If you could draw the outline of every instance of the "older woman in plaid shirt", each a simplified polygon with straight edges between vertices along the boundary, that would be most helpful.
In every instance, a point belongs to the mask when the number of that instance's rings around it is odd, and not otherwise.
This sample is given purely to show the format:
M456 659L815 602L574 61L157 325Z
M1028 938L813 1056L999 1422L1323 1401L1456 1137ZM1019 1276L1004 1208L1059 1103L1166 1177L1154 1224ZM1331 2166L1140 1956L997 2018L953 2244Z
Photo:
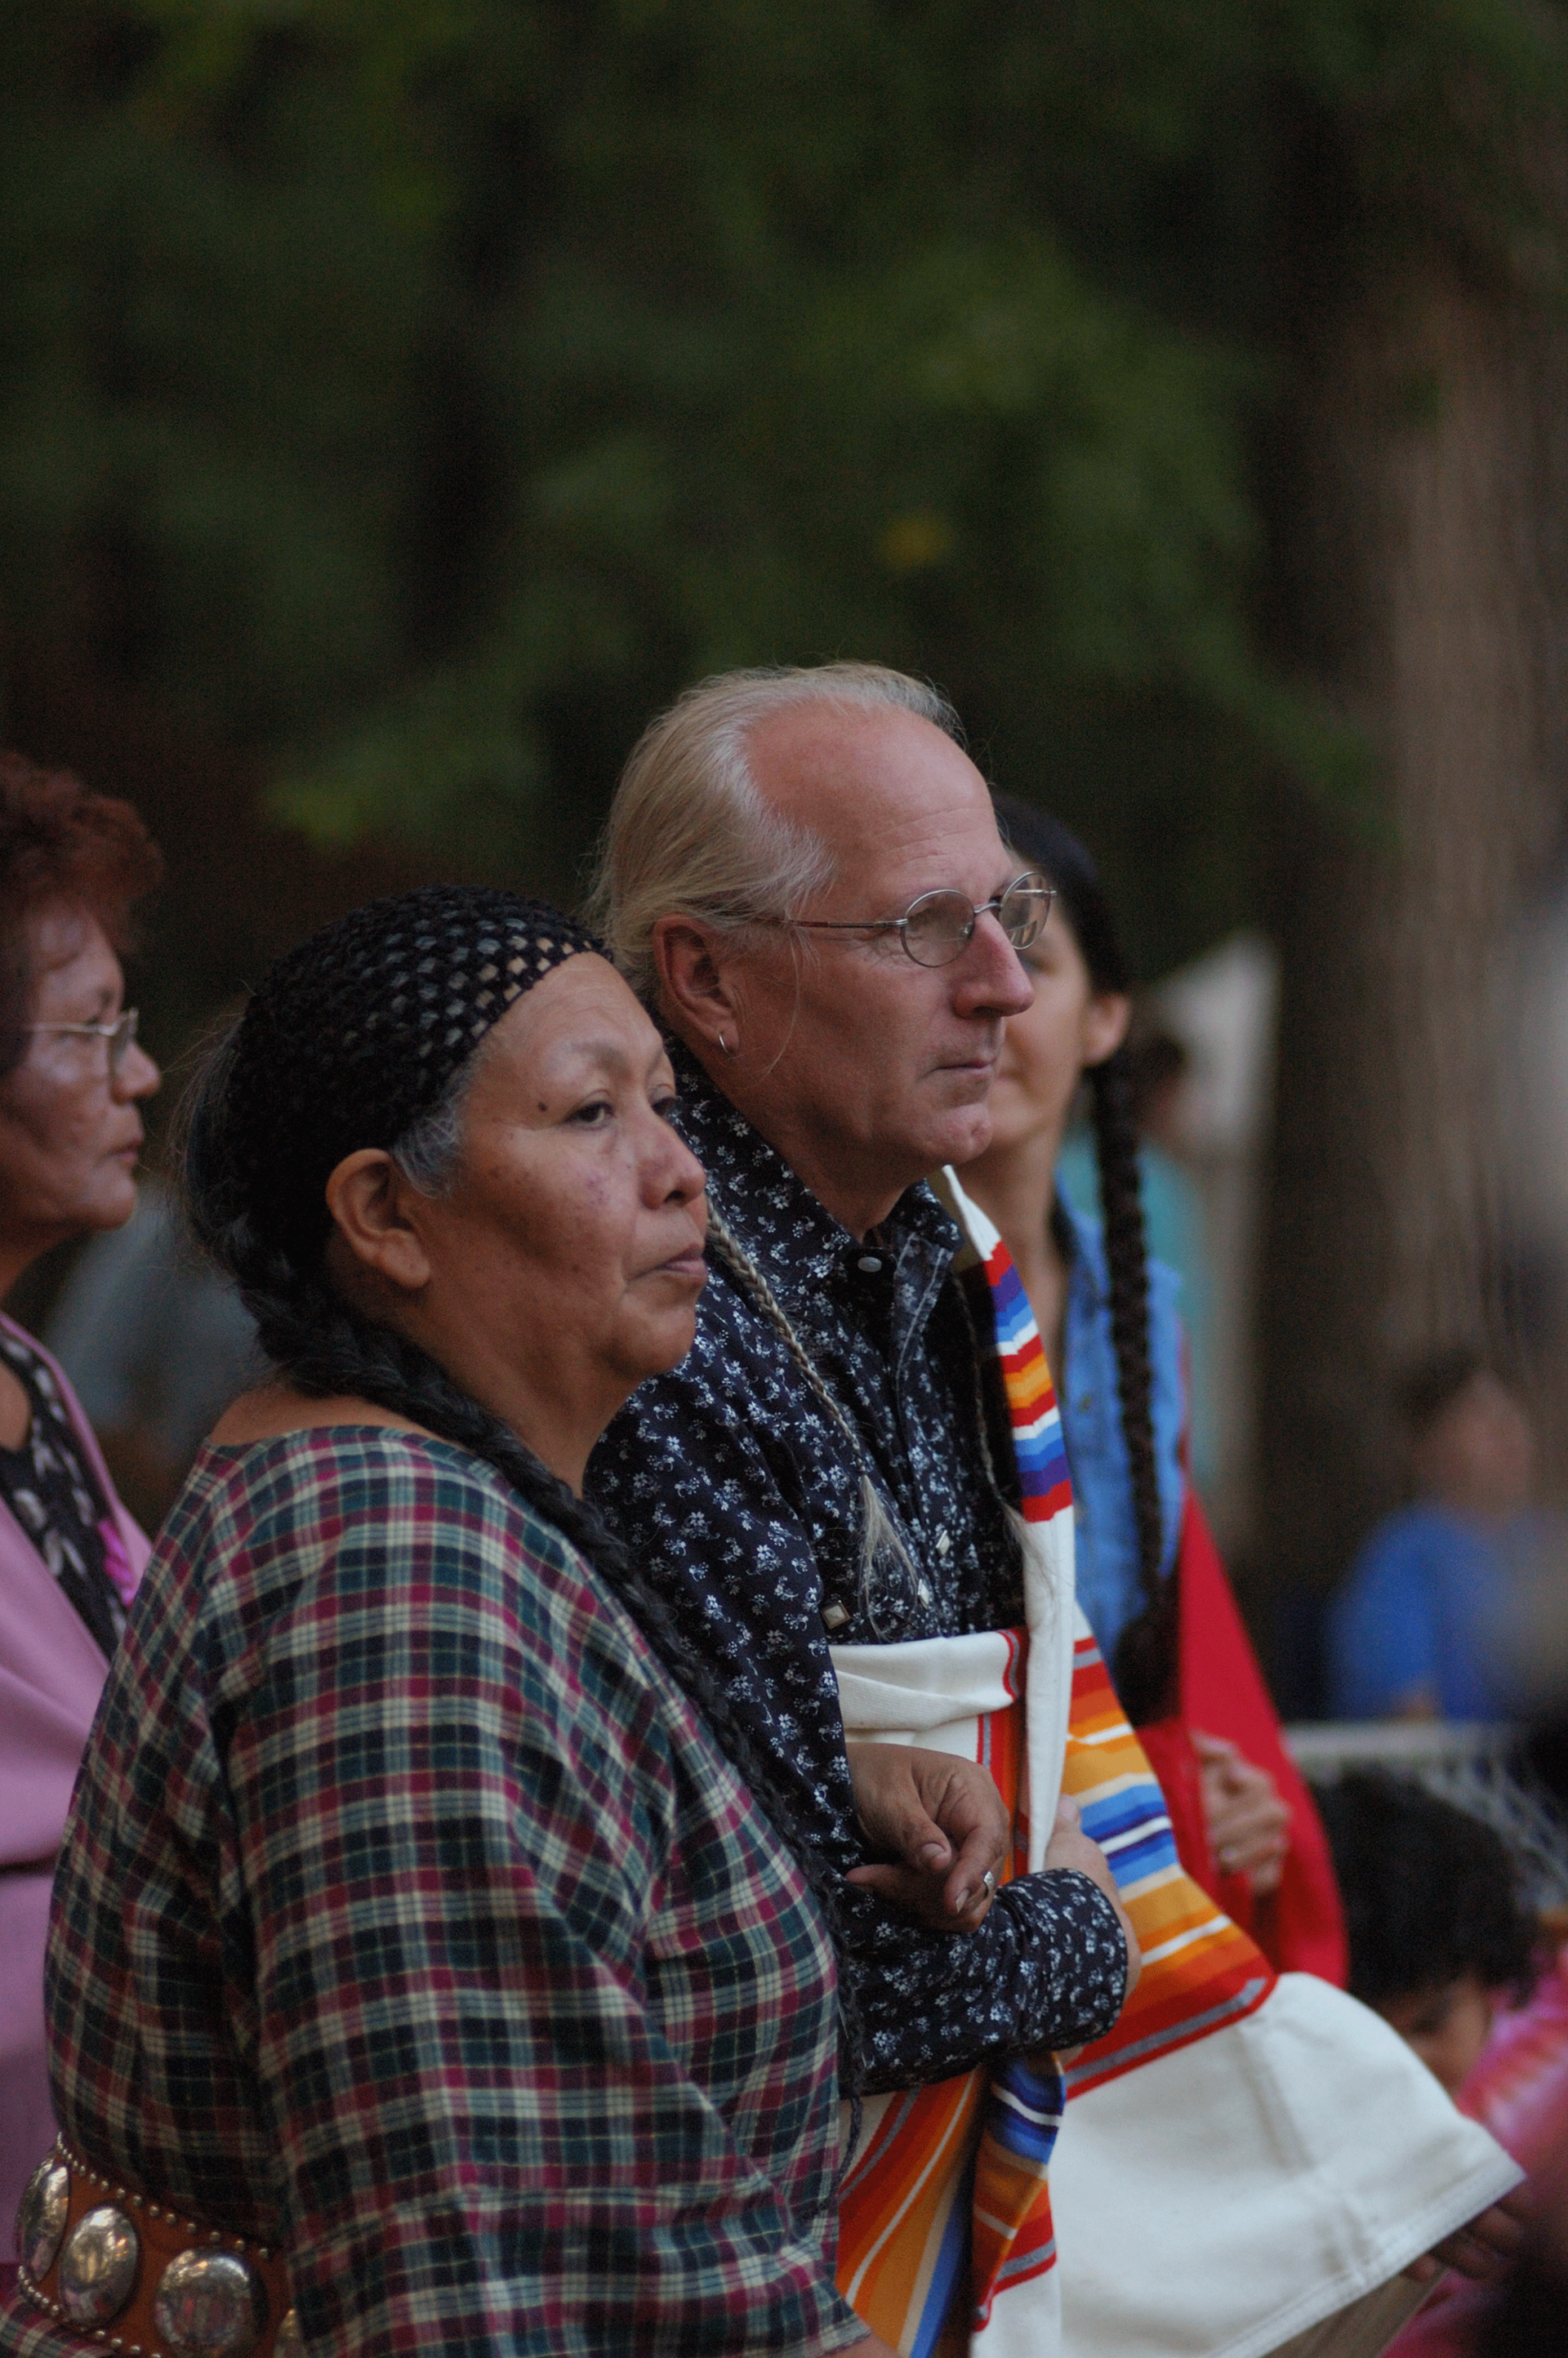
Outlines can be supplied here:
M656 1032L589 937L554 913L500 893L438 888L357 912L280 962L200 1087L187 1145L190 1207L202 1239L238 1281L277 1373L220 1423L164 1531L91 1741L58 1877L48 1987L61 2140L23 2204L23 2286L0 2321L0 2348L33 2358L109 2343L178 2358L408 2352L884 2353L833 2288L837 2030L830 1889L719 1693L577 1494L589 1448L633 1385L687 1349L703 1273L703 1172L664 1118L673 1084ZM993 1835L948 1807L960 1852L921 1813L909 1771L887 1824L978 1889Z

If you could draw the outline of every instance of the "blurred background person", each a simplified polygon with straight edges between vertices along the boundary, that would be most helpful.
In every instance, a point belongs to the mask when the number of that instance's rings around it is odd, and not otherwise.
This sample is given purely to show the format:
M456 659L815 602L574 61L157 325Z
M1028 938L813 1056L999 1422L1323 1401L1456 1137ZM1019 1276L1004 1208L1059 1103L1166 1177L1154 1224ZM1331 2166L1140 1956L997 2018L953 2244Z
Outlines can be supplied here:
M120 1496L146 1530L155 1531L172 1503L204 1439L226 1406L254 1380L259 1365L253 1323L232 1285L196 1253L187 1237L176 1201L157 1181L144 1183L135 1212L123 1228L93 1238L76 1260L49 1320L43 1339L68 1376L94 1430Z
M14 2266L13 2223L29 2160L55 2134L45 2064L42 1968L53 1865L82 1746L148 1547L118 1498L86 1420L59 1367L16 1322L0 1316L0 2269ZM74 1237L120 1228L134 1213L143 1128L137 1105L158 1087L158 1069L135 1042L136 1014L124 1009L121 961L131 903L159 879L161 859L132 806L5 752L0 765L0 1293L49 1249Z
M992 1097L993 1142L963 1174L963 1184L1000 1228L1035 1314L1054 1378L1074 1487L1077 1595L1165 1792L1184 1866L1282 1963L1343 1980L1344 1937L1323 1838L1307 1790L1291 1763L1186 1470L1184 1348L1175 1271L1148 1254L1128 1034L1131 1008L1130 974L1108 898L1085 848L1067 829L1007 795L996 796L1000 823L1018 855L1046 872L1057 894L1048 924L1023 955L1035 984L1033 1007L1011 1020ZM1058 1183L1058 1163L1073 1107L1088 1083L1100 1222L1076 1209Z
M1346 1774L1317 1793L1343 1900L1348 1934L1351 1993L1390 2021L1455 2098L1483 2054L1500 2010L1529 2000L1536 1985L1542 1928L1530 1907L1517 1865L1496 1828L1414 1781L1372 1768Z
M1531 1557L1541 1534L1531 1512L1536 1455L1533 1426L1519 1397L1476 1352L1455 1347L1422 1361L1405 1380L1400 1400L1414 1498L1371 1532L1329 1609L1331 1711L1342 1720L1390 1717L1485 1721L1507 1717L1514 1693L1505 1652L1516 1574Z
M1554 2149L1568 2125L1568 1924L1562 1908L1540 1909L1530 1887L1529 1861L1498 1827L1410 1778L1372 1768L1350 1771L1316 1791L1341 1887L1349 1933L1352 1993L1382 2015L1424 2061L1467 2115L1480 2121L1534 2178L1551 2169ZM1463 2358L1517 2297L1450 2276L1390 2346L1387 2358ZM1530 2345L1522 2337L1501 2346L1516 2358Z

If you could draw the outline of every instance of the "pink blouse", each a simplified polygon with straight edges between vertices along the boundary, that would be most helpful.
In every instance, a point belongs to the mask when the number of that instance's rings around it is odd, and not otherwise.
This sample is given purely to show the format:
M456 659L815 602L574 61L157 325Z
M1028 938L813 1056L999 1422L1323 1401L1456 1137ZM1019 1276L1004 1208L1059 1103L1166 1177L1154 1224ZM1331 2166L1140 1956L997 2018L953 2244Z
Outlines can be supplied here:
M80 1760L109 1665L10 1509L0 1499L0 2261L15 2257L13 2222L25 2181L54 2136L46 2064L42 1972L53 1868ZM58 1382L81 1447L113 1513L103 1528L110 1578L128 1604L150 1553L149 1542L116 1498L101 1451L62 1370L32 1338L0 1313L0 1325L38 1350Z

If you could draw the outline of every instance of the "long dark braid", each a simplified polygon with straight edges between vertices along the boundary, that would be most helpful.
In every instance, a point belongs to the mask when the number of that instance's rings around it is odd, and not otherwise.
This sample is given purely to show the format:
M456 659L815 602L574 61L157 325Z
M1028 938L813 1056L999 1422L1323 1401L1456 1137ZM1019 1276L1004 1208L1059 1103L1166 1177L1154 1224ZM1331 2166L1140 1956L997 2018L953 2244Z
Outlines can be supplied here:
M1121 1047L1089 1074L1109 1287L1111 1325L1123 1433L1128 1452L1143 1604L1118 1639L1114 1669L1119 1693L1131 1723L1141 1725L1162 1715L1171 1704L1175 1669L1173 1585L1162 1578L1163 1525L1152 1424L1148 1267L1130 1060Z
M1176 1671L1173 1586L1162 1577L1163 1526L1152 1422L1147 1242L1141 1198L1130 1059L1124 1045L1088 1073L1102 1210L1120 1418L1130 1467L1143 1606L1122 1631L1113 1665L1119 1696L1132 1724L1145 1725L1170 1708ZM1130 989L1130 974L1107 898L1087 849L1067 828L1010 795L995 795L1002 829L1021 854L1047 871L1097 992L1125 993Z
M238 1074L240 1026L213 1050L180 1110L181 1159L187 1215L200 1246L233 1280L256 1325L259 1343L280 1378L308 1396L362 1398L488 1463L520 1498L575 1549L623 1606L668 1671L699 1710L714 1737L793 1855L821 1908L840 1956L845 1948L839 1877L810 1837L767 1752L758 1745L706 1660L689 1644L665 1601L597 1510L548 1469L513 1430L460 1387L436 1359L397 1331L362 1314L336 1291L326 1271L318 1224L279 1223L275 1195L257 1177L257 1123L272 1111L264 1074L285 1031L264 1009L252 1023L251 1071ZM867 2049L851 1988L839 1975L840 2074L851 2093L863 2083ZM427 1110L445 1111L439 1093Z

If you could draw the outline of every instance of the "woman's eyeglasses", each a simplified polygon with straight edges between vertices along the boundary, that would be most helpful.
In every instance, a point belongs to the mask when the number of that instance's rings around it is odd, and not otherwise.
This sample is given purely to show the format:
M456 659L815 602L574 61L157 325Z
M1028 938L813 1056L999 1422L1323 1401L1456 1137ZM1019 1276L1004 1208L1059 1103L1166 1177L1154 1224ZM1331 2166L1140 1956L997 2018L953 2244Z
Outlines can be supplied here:
M111 1077L117 1074L137 1033L138 1010L124 1010L114 1023L33 1023L23 1028L29 1034L66 1035L101 1041L107 1043L107 1070Z
M898 933L904 951L914 962L927 968L939 968L957 959L971 942L979 916L993 912L1007 939L1015 949L1026 949L1037 940L1046 922L1055 895L1054 888L1040 871L1025 871L1007 885L1000 894L979 906L956 889L938 889L917 896L900 917L873 921L789 921L800 929Z

